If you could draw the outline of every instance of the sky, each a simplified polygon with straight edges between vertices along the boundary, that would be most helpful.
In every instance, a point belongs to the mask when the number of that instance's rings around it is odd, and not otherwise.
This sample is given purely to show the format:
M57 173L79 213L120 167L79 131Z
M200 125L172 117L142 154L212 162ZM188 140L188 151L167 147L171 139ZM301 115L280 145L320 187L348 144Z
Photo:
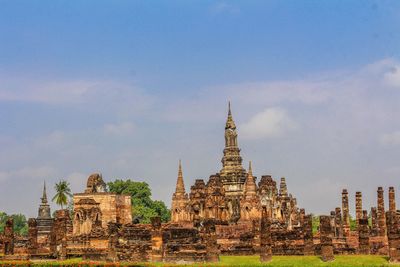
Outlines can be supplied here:
M70 183L73 192L83 192L87 178L91 173L101 172L105 181L128 178L149 183L154 199L164 200L169 207L176 182L179 158L182 160L186 190L198 178L206 179L220 170L228 102L231 101L232 111L238 130L238 140L245 166L252 160L254 176L271 174L275 179L286 177L288 189L308 213L327 214L341 203L341 189L348 188L352 213L354 213L354 192L362 190L364 210L375 204L377 186L384 186L387 203L387 187L394 186L400 196L400 1L377 1L203 1L106 1L98 0L76 1L45 0L39 1L0 0L0 211L24 214L28 217L36 217L43 184L46 180L50 199L54 194L54 184L63 178Z

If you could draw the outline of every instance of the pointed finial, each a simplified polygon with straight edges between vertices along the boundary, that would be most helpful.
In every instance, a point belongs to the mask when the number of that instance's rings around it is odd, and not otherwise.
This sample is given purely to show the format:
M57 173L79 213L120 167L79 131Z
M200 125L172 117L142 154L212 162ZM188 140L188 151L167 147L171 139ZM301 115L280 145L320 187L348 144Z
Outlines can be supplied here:
M253 176L252 171L252 163L250 160L249 163L248 175L252 177Z
M47 200L46 186L46 182L44 181L43 193L42 196L41 200L43 204L47 204L48 203Z
M183 174L182 169L181 160L179 160L178 175L176 186L176 193L185 193L185 190L183 178Z
M182 177L183 175L182 170L181 159L179 159L178 175L178 176Z
M236 129L235 123L234 123L231 110L231 105L229 100L228 105L228 115L225 128L226 129L230 128L231 129Z

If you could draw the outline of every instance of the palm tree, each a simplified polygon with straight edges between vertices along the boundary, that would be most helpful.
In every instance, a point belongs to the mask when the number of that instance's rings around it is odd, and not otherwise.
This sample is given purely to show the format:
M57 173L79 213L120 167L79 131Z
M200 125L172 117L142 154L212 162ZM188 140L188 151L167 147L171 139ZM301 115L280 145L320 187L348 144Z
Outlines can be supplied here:
M63 210L63 205L67 205L68 201L68 196L70 197L72 196L71 191L69 187L70 185L67 181L63 180L61 180L57 183L56 183L54 188L55 188L56 193L52 200L56 202L56 204L60 205Z

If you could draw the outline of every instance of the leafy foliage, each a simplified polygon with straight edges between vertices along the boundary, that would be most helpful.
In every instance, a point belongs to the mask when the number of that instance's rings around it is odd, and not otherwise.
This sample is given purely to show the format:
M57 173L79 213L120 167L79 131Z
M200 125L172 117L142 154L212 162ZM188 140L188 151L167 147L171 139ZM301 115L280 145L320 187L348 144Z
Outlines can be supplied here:
M26 235L28 232L28 228L27 221L26 217L22 214L16 214L8 215L4 212L0 212L0 232L2 232L4 231L4 227L8 218L11 217L14 219L14 232L21 235Z
M148 184L144 182L133 181L129 179L127 180L122 180L118 179L113 182L109 182L108 185L109 191L120 194L127 194L131 196L132 206L132 218L141 217L141 223L150 223L150 218L156 216L160 216L163 222L168 222L170 219L170 211L166 206L164 202L157 200L151 200L151 190Z
M350 215L349 218L350 216L349 220L350 218L350 230L354 231L357 230L356 221L357 220Z
M70 186L68 182L64 180L60 180L57 184L56 182L54 189L55 188L56 193L52 200L56 202L56 204L60 205L63 210L63 206L68 204L68 196L70 197L72 196Z
M316 234L318 231L320 222L319 220L319 216L317 216L312 214L312 230L313 234Z

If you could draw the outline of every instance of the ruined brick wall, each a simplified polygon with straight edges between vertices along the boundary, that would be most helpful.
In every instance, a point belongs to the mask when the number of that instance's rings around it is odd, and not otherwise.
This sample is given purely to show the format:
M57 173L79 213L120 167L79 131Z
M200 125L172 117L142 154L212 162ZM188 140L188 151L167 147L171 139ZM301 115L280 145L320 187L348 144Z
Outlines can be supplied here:
M217 225L216 228L217 241L220 248L222 254L227 255L252 255L256 252L257 242L256 235L253 223L237 223L239 224L225 225Z
M187 228L171 225L163 228L163 262L205 262L207 259L207 249L206 244L201 236L199 231L195 228Z
M279 223L273 222L271 226L272 250L273 255L304 255L304 242L302 228L300 227L296 227L291 230L287 230Z
M129 224L123 225L116 223L110 222L108 227L109 235L109 240L108 259L116 261L129 261L142 262L151 260L152 244L151 225L147 224Z

